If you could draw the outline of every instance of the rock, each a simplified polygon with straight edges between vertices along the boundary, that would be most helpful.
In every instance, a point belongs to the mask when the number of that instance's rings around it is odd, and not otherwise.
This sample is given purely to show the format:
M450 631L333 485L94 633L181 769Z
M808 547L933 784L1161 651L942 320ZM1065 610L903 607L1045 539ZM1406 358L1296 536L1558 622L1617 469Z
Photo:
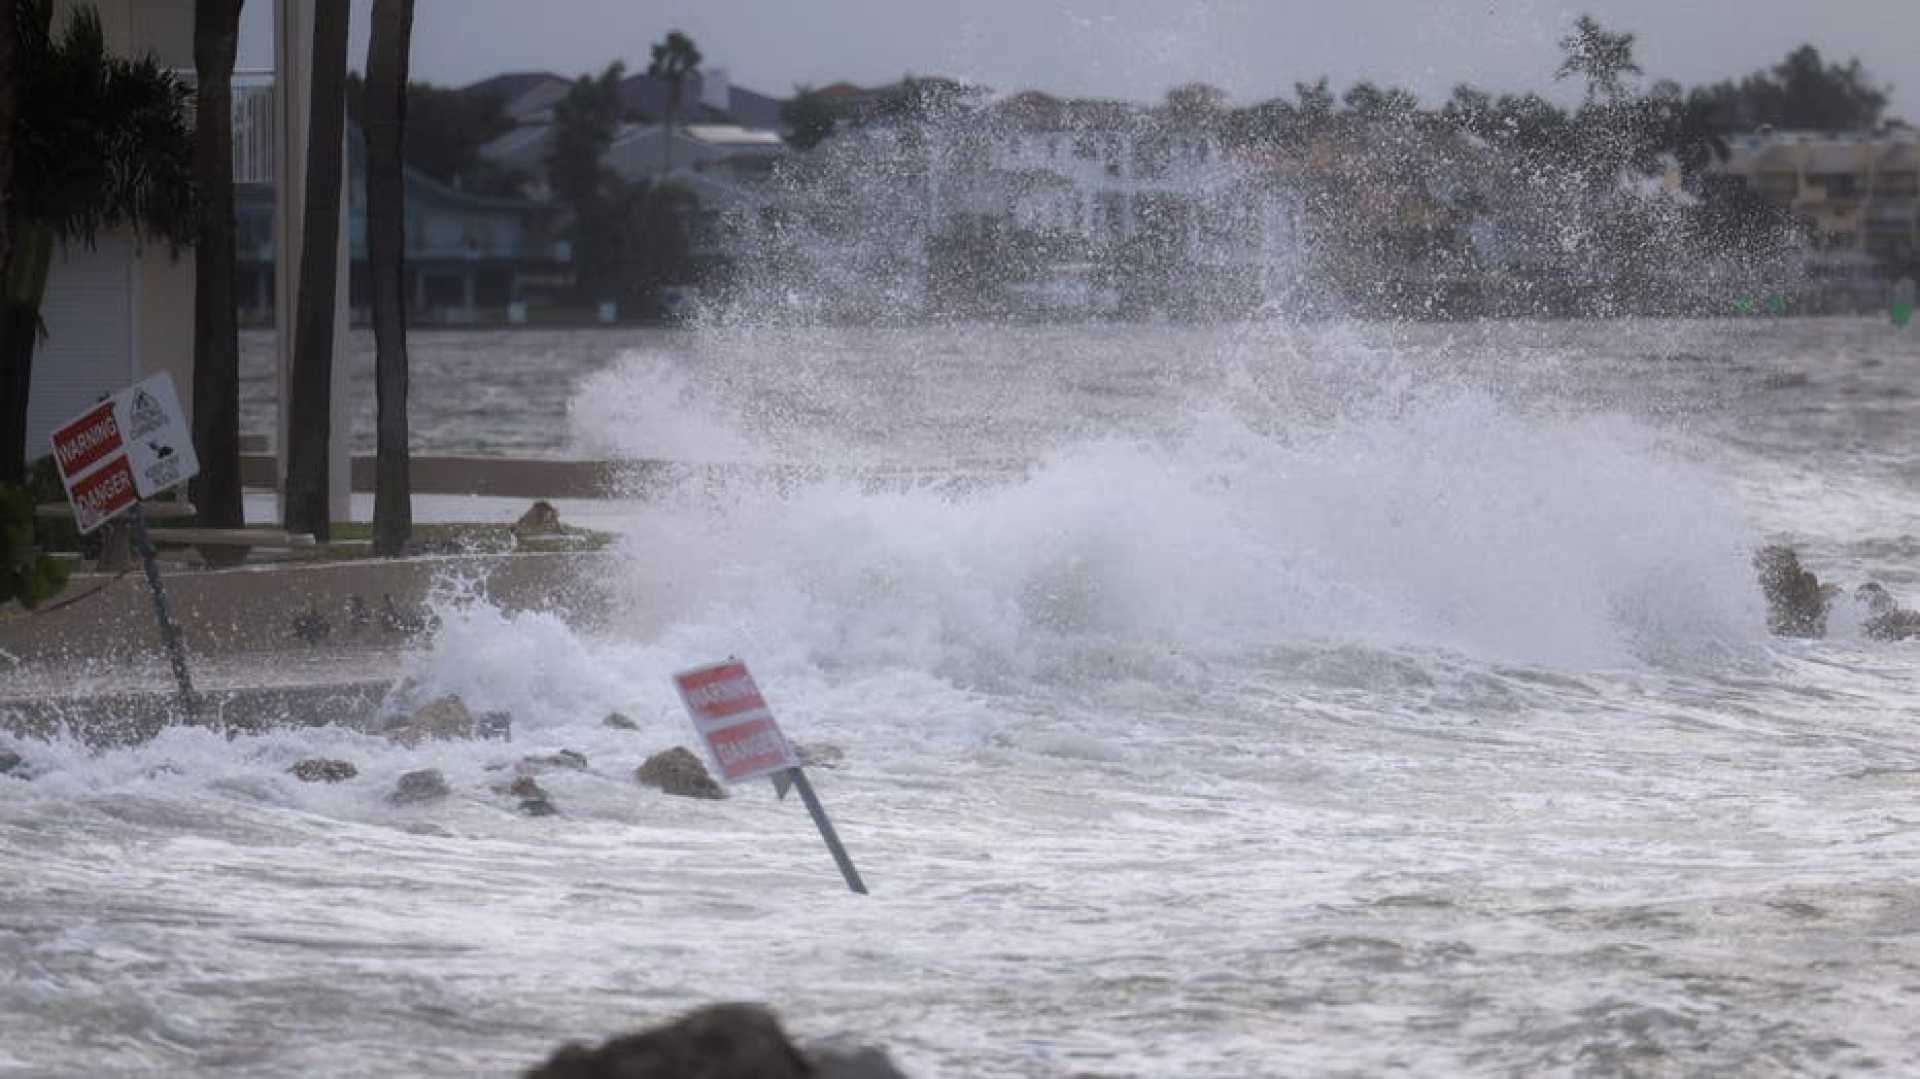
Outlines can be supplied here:
M1891 594L1881 584L1869 581L1859 586L1853 595L1856 601L1867 608L1867 616L1863 621L1863 632L1872 640L1901 641L1920 636L1920 612L1900 607Z
M26 779L30 778L25 759L20 755L12 751L0 750L0 776L7 776L18 779Z
M559 534L563 529L556 509L548 501L540 500L533 503L530 509L522 515L513 527L512 532L517 537L524 537Z
M844 765L846 757L845 749L837 745L828 743L795 744L795 752L802 766L836 770Z
M906 1079L884 1052L869 1046L847 1050L827 1049L810 1049L807 1053L813 1066L813 1074L819 1079Z
M345 760L318 758L310 758L296 762L288 771L301 781L311 783L317 782L336 783L357 777L357 766Z
M522 812L533 817L541 817L558 815L558 810L552 803L546 791L530 776L522 776L513 781L507 788L508 794L521 800L519 807Z
M1802 568L1796 552L1792 548L1781 545L1770 545L1755 552L1754 563L1768 606L1768 624L1771 632L1780 636L1819 638L1825 635L1827 618L1832 599L1839 589L1832 585L1823 585L1813 573Z
M511 741L512 718L510 713L503 711L491 711L483 713L478 717L475 728L477 736L484 740L492 740Z
M805 1079L816 1074L803 1054L788 1039L771 1012L757 1005L723 1004L700 1009L667 1026L610 1040L595 1050L574 1043L562 1047L546 1063L526 1073L526 1079Z
M668 794L697 798L722 799L727 794L711 776L702 761L686 748L677 746L649 757L635 772L636 779L643 785L657 788Z
M636 731L640 728L635 722L620 712L615 711L608 714L603 721L604 726L613 729Z
M472 739L475 735L476 721L459 697L450 695L434 700L423 706L410 716L396 717L387 724L383 732L389 739L404 746L413 747L426 740Z
M517 774L530 776L556 770L585 771L588 767L588 760L584 754L568 749L563 749L553 754L524 757L514 768Z
M407 636L412 636L432 627L436 621L430 612L423 613L401 609L390 594L384 594L384 604L380 616L381 627L387 632Z
M438 769L426 769L403 774L399 779L393 792L388 795L388 802L398 805L414 804L443 798L452 792Z

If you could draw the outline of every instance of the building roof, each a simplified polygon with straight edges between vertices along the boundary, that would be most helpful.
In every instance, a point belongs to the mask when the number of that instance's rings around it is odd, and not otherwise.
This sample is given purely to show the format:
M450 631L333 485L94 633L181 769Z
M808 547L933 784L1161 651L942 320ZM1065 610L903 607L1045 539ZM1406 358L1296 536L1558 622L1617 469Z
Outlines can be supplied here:
M703 73L695 72L686 80L678 110L669 109L670 84L667 80L643 73L627 77L621 84L620 93L623 107L629 114L655 121L673 119L680 122L729 121L751 127L775 128L780 124L780 100L730 84L727 89L728 105L725 110L716 110L703 105L704 79Z

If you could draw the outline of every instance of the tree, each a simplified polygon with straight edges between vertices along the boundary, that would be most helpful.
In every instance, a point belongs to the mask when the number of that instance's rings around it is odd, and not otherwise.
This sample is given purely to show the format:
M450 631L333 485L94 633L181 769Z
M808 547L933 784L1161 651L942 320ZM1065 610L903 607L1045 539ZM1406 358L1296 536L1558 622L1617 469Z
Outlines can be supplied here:
M312 51L305 194L293 366L289 389L288 471L284 504L284 524L289 532L311 533L320 541L330 538L329 478L330 404L336 295L337 241L343 180L344 97L350 5L343 3L315 4Z
M780 106L780 118L784 129L783 135L788 144L803 152L810 150L832 135L839 121L839 110L833 102L806 85L797 86L794 97Z
M512 195L520 177L483 157L480 151L487 143L513 129L513 122L505 113L505 100L496 94L477 93L420 82L409 82L406 89L408 123L404 149L406 165L439 181L464 190L500 195ZM347 113L349 120L365 126L367 81L357 74L350 74L347 81Z
M1825 62L1816 47L1804 44L1771 69L1753 73L1736 83L1730 80L1692 90L1688 104L1702 113L1718 133L1746 132L1767 124L1781 129L1860 130L1874 127L1879 122L1889 99L1886 90L1872 79L1856 58L1843 65Z
M243 0L196 0L194 42L197 91L194 171L201 194L201 211L196 248L195 334L193 396L194 440L201 467L192 495L203 523L217 527L238 527L244 524L239 438L239 356L235 296L236 286L235 217L232 154L231 84L238 43L238 26Z
M1223 122L1226 114L1227 93L1217 87L1202 82L1190 82L1167 91L1164 104L1167 115L1177 126L1191 130L1214 130Z
M1583 15L1577 20L1574 32L1558 43L1565 56L1556 73L1556 81L1578 75L1586 80L1586 99L1589 104L1620 99L1625 91L1622 76L1642 73L1633 56L1635 35L1631 33L1608 33L1590 15Z
M169 242L177 250L195 240L199 221L194 175L194 139L186 120L189 91L171 72L150 59L131 60L109 55L98 16L89 6L74 9L61 37L52 35L53 0L17 0L14 23L0 30L14 34L16 110L9 138L14 161L6 228L12 244L2 272L5 308L0 325L0 483L19 483L25 476L25 435L34 351L41 327L40 311L55 246L77 242L91 245L99 232L127 225L137 236Z
M665 39L652 47L648 75L666 80L668 87L668 103L663 174L671 174L671 152L674 123L679 117L686 79L698 71L703 58L693 41L683 33L677 30L669 33Z
M376 490L373 526L373 553L387 557L402 554L412 530L407 402L408 388L404 284L405 213L403 160L408 114L407 80L414 0L374 0L367 66L365 138L367 143L367 234L376 348Z
M617 130L621 114L620 88L625 66L615 61L597 78L582 75L555 106L552 141L547 156L548 177L556 200L578 212L580 205L600 195L610 176L601 161Z

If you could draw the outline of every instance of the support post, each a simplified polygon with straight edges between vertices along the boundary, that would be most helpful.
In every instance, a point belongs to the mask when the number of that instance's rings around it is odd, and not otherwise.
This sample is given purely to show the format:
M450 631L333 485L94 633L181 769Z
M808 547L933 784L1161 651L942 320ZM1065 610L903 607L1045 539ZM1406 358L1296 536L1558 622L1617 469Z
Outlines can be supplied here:
M196 717L198 709L183 641L179 628L172 618L169 601L160 575L156 554L143 508L137 501L130 510L129 518L134 544L143 563L146 577L152 594L156 617L163 641L168 651L183 711L189 719Z
M850 890L855 893L865 895L868 891L841 842L830 820L824 810L802 768L797 766L788 770L787 774L800 794Z

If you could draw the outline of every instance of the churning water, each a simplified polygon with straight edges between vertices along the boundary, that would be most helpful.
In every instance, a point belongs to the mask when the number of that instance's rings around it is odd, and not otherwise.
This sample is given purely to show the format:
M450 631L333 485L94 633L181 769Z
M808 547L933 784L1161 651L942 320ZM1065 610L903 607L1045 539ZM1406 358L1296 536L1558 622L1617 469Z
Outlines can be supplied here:
M545 383L571 387L536 423L549 451L807 466L692 485L633 503L609 589L610 625L456 605L409 667L424 686L514 714L516 742L398 748L342 729L288 731L233 742L187 730L120 752L20 743L38 777L0 783L0 1073L510 1074L567 1037L602 1038L716 999L769 1000L800 1035L879 1041L914 1075L1724 1074L1901 1073L1918 1069L1920 768L1912 645L1769 639L1748 559L1756 544L1790 538L1824 578L1881 580L1914 601L1917 338L1868 321L1675 323L727 330L678 335L463 335L460 362L511 366L548 347ZM847 896L800 808L755 785L716 805L660 797L629 778L645 754L690 737L668 673L730 654L747 658L792 736L845 749L845 766L815 776L874 895ZM564 747L586 753L590 770L542 777L565 815L531 821L493 791L492 765ZM431 336L416 391L428 416L491 409L436 369ZM399 772L445 771L454 797L415 809L384 802ZM361 778L336 787L300 785L284 769L312 754L354 759ZM600 725L610 708L636 719L638 734Z

